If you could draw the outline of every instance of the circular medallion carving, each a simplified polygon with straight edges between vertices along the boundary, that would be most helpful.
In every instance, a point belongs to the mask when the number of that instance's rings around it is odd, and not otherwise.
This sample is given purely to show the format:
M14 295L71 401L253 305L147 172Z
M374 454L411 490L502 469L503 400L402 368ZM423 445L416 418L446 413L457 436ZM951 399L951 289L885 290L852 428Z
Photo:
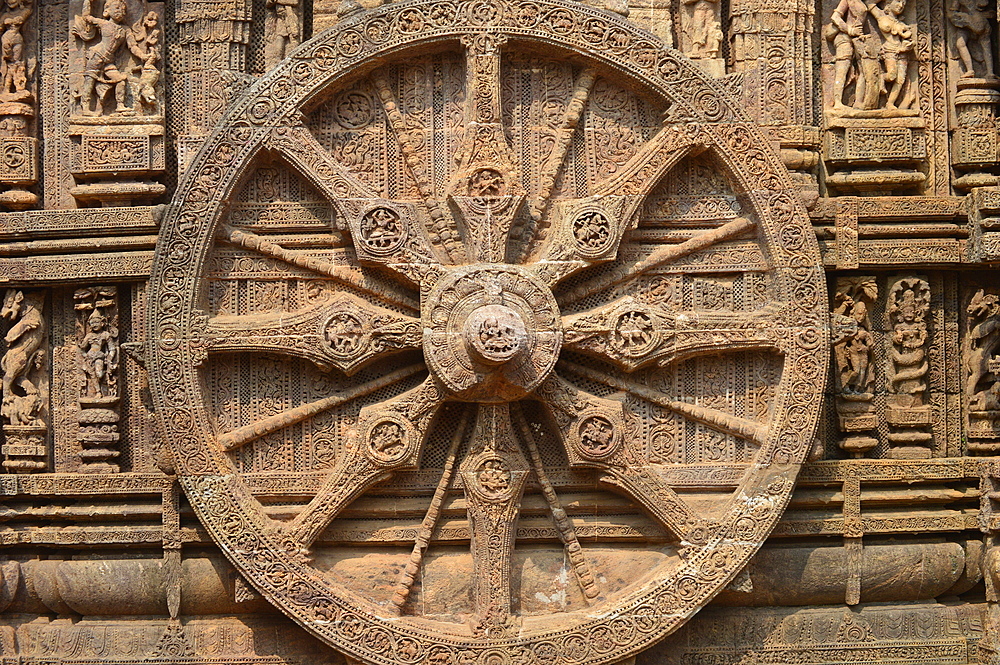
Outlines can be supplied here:
M234 103L195 159L163 221L150 279L147 357L156 415L177 460L177 474L196 515L242 575L270 602L327 644L370 665L598 665L623 660L676 630L744 567L780 517L815 431L829 351L823 271L811 223L768 139L715 82L684 58L616 15L575 2L400 1L346 17L274 68ZM273 154L326 198L338 230L321 243L315 231L262 234L223 213L259 168L274 168ZM575 588L559 611L523 611L545 587L530 575L512 575L516 550L525 545L544 568L569 563ZM559 503L566 482L599 503L613 490L637 508L625 521L610 515L597 530L576 505ZM674 168L709 210L696 225L658 202L671 200ZM290 482L311 496L290 520L274 520L253 492L280 495ZM672 488L693 478L723 497L709 520ZM376 511L362 530L343 511L361 496ZM395 511L398 496L428 507L423 521ZM665 121L655 132L636 131L638 107ZM717 459L724 482L685 459ZM612 143L582 129L596 124L623 138ZM217 296L236 275L241 282L239 297ZM528 97L539 89L565 91L545 103ZM329 142L331 123L352 138ZM525 495L546 514L520 510ZM448 89L443 105L425 93ZM406 76L384 76L406 61ZM416 579L421 581L419 603L410 602ZM732 211L737 192L754 192ZM336 573L316 561L338 561Z

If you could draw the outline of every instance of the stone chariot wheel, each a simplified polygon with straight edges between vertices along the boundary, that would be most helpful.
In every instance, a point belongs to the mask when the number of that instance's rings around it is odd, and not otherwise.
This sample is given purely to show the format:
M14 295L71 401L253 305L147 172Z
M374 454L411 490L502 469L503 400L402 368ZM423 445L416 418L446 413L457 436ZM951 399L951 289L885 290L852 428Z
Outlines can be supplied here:
M148 363L156 413L188 499L211 536L253 588L310 632L357 660L390 664L601 663L622 660L674 631L734 577L763 542L783 511L814 435L828 353L825 284L811 225L768 141L712 80L675 52L613 15L565 0L419 0L358 13L302 46L235 103L188 169L163 225L151 276Z

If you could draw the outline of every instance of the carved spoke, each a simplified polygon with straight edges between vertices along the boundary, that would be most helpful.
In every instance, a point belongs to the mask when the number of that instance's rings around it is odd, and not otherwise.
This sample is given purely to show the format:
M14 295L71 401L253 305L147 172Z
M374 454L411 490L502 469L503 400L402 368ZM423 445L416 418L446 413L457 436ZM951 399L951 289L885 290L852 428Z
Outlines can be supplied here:
M623 262L613 271L609 271L574 288L567 291L558 298L559 303L564 306L580 300L588 296L625 282L642 274L707 248L713 245L739 236L755 228L755 223L748 219L740 217L708 231L704 231L679 244L662 246L644 258Z
M666 366L704 352L779 349L786 343L790 331L783 325L782 307L777 304L755 312L681 311L659 305L646 305L630 295L589 311L563 317L564 348L590 354L612 362L630 372L654 362Z
M625 418L621 401L597 397L582 390L554 374L544 382L537 392L538 397L543 400L560 429L562 437L571 466L593 468L601 471L601 481L617 491L623 492L640 503L654 519L679 540L683 540L692 524L699 522L688 507L650 465L637 463L642 457L642 452L626 434Z
M475 571L475 596L476 622L473 628L478 635L495 638L515 635L518 627L512 613L511 562L522 495L529 467L514 436L507 404L492 405L480 404L478 410L471 448L459 468L464 482L471 536L471 545Z
M440 241L453 263L460 264L466 261L465 249L461 242L458 227L447 205L439 200L435 192L432 176L420 155L420 143L417 137L419 133L408 126L406 118L400 110L397 99L384 75L376 72L371 79L378 94L387 118L395 136L408 170L412 175L423 198L430 219L428 231L432 240Z
M361 409L355 433L349 446L337 461L333 470L315 497L287 527L291 538L304 548L310 546L343 508L373 485L390 477L398 469L416 467L427 433L444 395L435 380L429 377L421 385L385 402L373 404Z
M254 233L227 225L220 225L217 235L223 241L280 261L309 270L319 275L330 278L350 288L387 303L416 311L419 305L415 300L379 286L366 277L359 268L337 265L323 259L291 251Z
M766 442L769 431L766 425L712 408L672 399L653 389L580 365L566 361L561 361L560 366L581 377L610 386L623 391L631 393L692 420L703 424L722 433L740 437L759 447Z
M539 173L538 186L535 197L530 206L530 215L537 224L536 237L540 236L548 225L545 215L550 203L550 198L557 179L564 166L569 149L597 76L596 70L589 68L584 70L578 75L573 93L567 105L557 132L553 149Z
M210 352L254 351L281 354L306 358L325 370L335 367L350 375L371 361L402 350L419 348L423 340L419 320L373 306L354 296L338 292L327 302L296 312L264 313L240 316L219 316L209 319L206 334L206 344Z
M267 145L287 160L325 194L335 207L342 224L349 227L358 259L363 262L388 268L412 283L417 285L428 272L439 268L441 263L424 234L423 224L418 223L416 209L412 204L384 199L372 192L329 154L307 127L295 126L274 130Z
M315 416L325 411L383 388L405 379L423 370L423 365L414 365L390 372L374 380L330 396L289 409L246 426L241 427L217 437L217 443L223 450L232 451L257 439Z
M581 589L588 602L595 602L600 596L600 589L584 555L572 521L562 506L545 470L543 461L530 425L525 418L522 410L517 408L517 421L523 439L528 449L533 471L539 483L560 537Z
M443 504L452 481L459 448L466 434L468 418L467 411L454 432L446 457L442 474L422 523L406 566L401 574L393 595L392 601L397 610L402 610L421 567L424 556L439 520Z
M661 128L623 168L616 176L596 186L593 196L585 199L558 201L540 221L538 228L542 233L554 226L538 256L540 261L536 269L549 286L553 286L566 277L591 264L615 259L625 232L634 222L639 206L666 174L684 158L702 150L699 128L670 124Z
M474 261L498 263L505 261L508 240L515 219L521 211L524 199L524 191L515 173L511 149L507 142L501 120L500 83L501 46L505 40L489 33L478 33L462 39L466 46L467 106L464 140L459 152L459 168L449 190L449 201L460 214L465 228L465 239L469 257Z

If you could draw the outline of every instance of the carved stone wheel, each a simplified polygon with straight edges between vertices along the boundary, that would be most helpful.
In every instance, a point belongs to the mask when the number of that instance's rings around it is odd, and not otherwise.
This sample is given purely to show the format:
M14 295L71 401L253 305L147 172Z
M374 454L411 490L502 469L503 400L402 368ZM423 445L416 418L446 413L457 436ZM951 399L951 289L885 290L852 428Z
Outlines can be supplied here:
M768 141L718 86L677 53L613 15L571 2L418 1L358 13L301 47L235 103L188 170L163 225L150 288L149 370L156 412L187 496L204 526L242 574L264 597L325 642L367 663L415 664L598 663L621 660L673 632L738 574L782 514L814 434L828 353L824 279L812 227ZM276 204L275 173L295 184L300 200ZM570 579L561 589L539 582Z

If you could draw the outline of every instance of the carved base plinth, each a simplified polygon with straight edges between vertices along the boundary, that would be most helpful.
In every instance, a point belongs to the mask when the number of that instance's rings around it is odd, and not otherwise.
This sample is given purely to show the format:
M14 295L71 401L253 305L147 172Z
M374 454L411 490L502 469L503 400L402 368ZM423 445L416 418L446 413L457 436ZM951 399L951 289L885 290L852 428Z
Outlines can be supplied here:
M878 426L878 416L872 409L872 403L873 395L869 393L857 393L845 392L838 396L836 404L840 430L848 435L840 440L838 444L841 448L855 457L860 457L875 447L878 441L869 434Z
M70 119L69 133L71 140L71 169L79 184L69 191L79 202L87 204L98 203L105 207L137 205L150 202L165 193L165 185L145 178L154 178L165 171L164 138L163 118L159 116L122 116L100 117L76 116Z
M28 473L44 471L47 467L48 452L47 441L47 428L43 426L23 426L7 425L3 427L5 442L1 447L4 459L2 466L8 473Z
M121 469L117 462L120 452L117 448L120 440L120 434L118 430L119 414L114 408L120 399L116 396L80 398L81 410L78 417L80 428L78 438L82 448L80 454L81 464L80 471L87 473L116 473Z
M1000 79L965 78L957 81L957 90L954 100L957 126L952 135L952 161L957 170L966 172L955 179L955 187L965 190L980 186L991 186L997 184L997 176L990 172L998 160L998 146L995 108L1000 99Z
M932 455L930 448L933 438L932 434L921 429L931 425L931 410L929 406L911 407L890 406L886 409L886 420L893 429L888 436L890 446L888 457L896 459L919 459L928 458Z
M38 180L38 140L28 135L33 124L34 110L30 105L17 101L5 101L0 94L0 126L4 134L0 137L0 184L11 188L0 193L0 205L8 209L18 211L30 208L37 204L39 196L26 188L36 184Z
M927 156L926 134L923 119L910 113L896 117L872 116L860 111L856 117L827 117L823 155L830 167L826 185L843 192L860 193L886 193L914 188L924 182L927 176L918 169Z

